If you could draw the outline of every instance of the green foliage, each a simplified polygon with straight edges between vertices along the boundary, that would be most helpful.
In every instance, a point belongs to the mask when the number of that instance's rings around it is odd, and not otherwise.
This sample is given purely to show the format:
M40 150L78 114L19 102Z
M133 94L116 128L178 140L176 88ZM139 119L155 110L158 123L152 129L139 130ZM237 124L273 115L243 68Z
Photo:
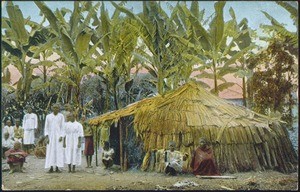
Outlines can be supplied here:
M292 54L298 58L298 16L298 11L297 7L292 4L294 2L290 2L278 1L277 4L287 10L290 14L291 20L292 18L296 27L296 31L294 32L289 31L284 25L284 24L279 23L276 19L266 12L262 11L266 17L270 20L272 25L261 25L261 28L270 36L267 38L267 42L270 39L274 38L274 36L279 37L284 40L285 48L287 50Z
M162 8L159 3L151 1L153 2L143 2L143 12L137 15L133 13L129 10L112 2L112 3L119 11L124 12L127 16L135 21L132 26L132 29L136 30L138 35L141 37L142 43L146 45L146 47L141 47L135 51L134 55L140 60L142 66L147 69L150 74L156 79L155 81L158 93L163 94L169 89L173 89L176 88L181 80L185 80L190 76L192 67L191 58L187 53L188 53L184 46L176 40L176 34L184 31L177 31L173 22ZM176 13L172 13L173 16Z
M3 70L10 64L16 67L21 74L21 78L16 82L17 88L15 91L17 102L22 103L22 105L30 99L31 84L34 78L35 78L32 73L34 69L39 67L38 63L34 65L32 63L32 59L39 59L39 54L36 54L34 47L40 46L52 37L47 29L42 27L43 20L41 24L30 21L30 17L26 19L24 18L22 13L18 6L13 4L13 2L8 2L6 7L8 15L8 18L4 17L1 19L3 24L2 37L1 41L2 49L3 62L2 69ZM30 31L26 31L28 26L30 27Z
M57 68L56 71L55 78L58 79L66 85L66 102L70 102L71 98L73 98L74 105L79 107L80 99L80 83L83 77L93 71L96 62L91 59L100 41L96 43L92 46L90 45L92 33L91 29L89 27L90 22L95 16L100 4L92 5L92 2L74 2L74 7L73 11L62 9L54 12L46 6L44 2L35 1L35 3L40 9L49 22L52 29L53 34L55 34L55 41L48 44L53 47L53 51L59 54L62 61L68 65L64 68ZM65 12L70 12L71 16L69 21L66 21L65 16ZM83 18L82 13L87 11L87 15Z
M255 66L253 76L251 79L250 84L251 88L250 92L250 96L253 102L253 109L258 112L263 114L270 115L270 113L274 113L278 112L282 114L282 119L286 121L291 128L293 120L292 111L292 107L295 103L292 93L295 91L295 82L292 80L295 79L295 72L292 66L296 65L295 61L292 55L288 52L284 50L282 42L280 39L274 39L265 51L262 52L255 57L250 60L250 63Z
M180 42L189 48L191 55L198 57L198 65L200 66L194 69L198 71L204 75L197 75L196 78L209 78L214 80L214 87L211 91L217 94L221 91L219 88L224 89L234 84L225 81L224 76L228 74L233 74L239 70L234 64L255 46L251 44L251 39L249 36L249 29L247 27L247 21L244 19L238 24L236 20L235 13L231 7L229 11L232 18L229 21L225 22L223 16L223 9L225 5L225 2L215 2L215 12L209 23L209 27L207 30L203 25L208 21L203 21L199 15L202 15L204 11L195 14L196 9L191 6L191 11L184 5L177 7L176 12L172 16L177 24L182 23L187 30L185 35L181 37L176 37ZM217 85L219 80L221 80L221 84ZM204 71L204 70L209 68L210 72L208 70Z
M107 111L113 108L118 110L121 106L125 106L120 101L123 88L125 86L126 82L130 81L135 77L131 75L131 69L137 65L137 61L134 57L133 52L137 45L138 38L136 29L132 27L136 23L131 19L122 17L119 10L115 10L113 14L112 18L110 18L108 12L105 8L104 4L101 5L100 17L95 19L96 23L100 24L93 34L92 39L93 42L100 42L97 50L95 53L95 59L98 64L99 69L95 70L95 73L100 76L101 79L104 84L105 92L107 98L114 98L105 100L104 111ZM121 4L116 6L122 5L124 3L119 3Z

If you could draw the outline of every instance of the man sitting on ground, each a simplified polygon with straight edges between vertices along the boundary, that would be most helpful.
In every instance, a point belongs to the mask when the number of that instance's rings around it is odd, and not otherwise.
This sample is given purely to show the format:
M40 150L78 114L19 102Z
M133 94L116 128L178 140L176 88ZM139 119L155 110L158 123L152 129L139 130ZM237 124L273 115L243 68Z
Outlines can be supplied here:
M28 154L19 148L21 148L21 143L18 141L17 140L14 144L14 147L5 152L5 156L7 157L7 163L8 163L10 168L10 172L8 173L12 173L16 171L24 172L23 169L23 163L25 162L25 158L26 158Z
M7 132L4 133L4 138L2 140L2 156L4 160L5 158L5 152L13 147L14 143L14 141L9 137L9 133Z
M193 171L191 172L195 175L215 176L220 175L219 171L215 163L213 155L213 151L208 142L205 138L200 138L199 142L199 146L194 152L191 163L190 165Z
M20 119L16 119L15 121L14 134L14 141L20 141L18 142L23 143L23 137L24 133L23 129L20 125Z
M177 174L182 172L183 162L184 161L187 159L187 154L183 155L180 151L175 151L176 144L174 141L170 141L169 144L169 150L166 150L165 153L165 162L166 166L165 169L165 173L168 175L176 176Z

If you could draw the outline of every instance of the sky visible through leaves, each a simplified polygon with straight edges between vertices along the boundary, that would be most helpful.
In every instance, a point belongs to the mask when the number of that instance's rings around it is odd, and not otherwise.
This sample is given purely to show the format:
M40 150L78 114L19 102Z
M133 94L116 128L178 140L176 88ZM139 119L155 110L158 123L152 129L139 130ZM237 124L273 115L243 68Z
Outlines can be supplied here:
M281 23L285 24L288 30L295 32L296 28L293 24L293 22L289 15L287 11L275 3L275 1L228 1L225 6L224 11L224 15L225 21L229 20L230 16L228 11L231 6L234 9L238 23L242 18L247 18L249 23L249 27L253 29L258 29L260 24L270 24L270 22L264 15L261 11L265 11L275 18ZM29 15L33 21L39 22L43 19L39 14L40 11L33 1L13 1L14 4L18 5L26 19ZM73 10L73 1L45 1L46 5L53 10L58 9L64 7ZM215 1L199 1L200 10L205 9L205 18L209 17L214 11L214 5ZM125 6L130 9L135 13L138 13L142 11L142 1L128 1ZM170 13L169 7L176 5L177 1L161 1L161 5L167 13ZM115 8L113 6L108 0L104 2L111 15ZM5 5L5 1L2 1L2 17L7 17L7 14ZM187 5L190 5L191 1L186 1ZM295 0L295 6L298 4Z

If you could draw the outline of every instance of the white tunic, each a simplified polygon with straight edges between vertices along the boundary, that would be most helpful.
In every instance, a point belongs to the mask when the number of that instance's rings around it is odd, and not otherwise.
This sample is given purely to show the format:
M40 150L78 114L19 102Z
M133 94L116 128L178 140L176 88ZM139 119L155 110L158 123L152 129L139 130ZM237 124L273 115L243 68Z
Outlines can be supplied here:
M11 148L14 146L14 141L10 138L9 137L6 141L3 137L2 143L2 147Z
M3 132L2 136L4 139L4 135L7 131L9 134L9 138L13 139L14 137L14 126L7 126L7 125L3 128Z
M23 120L23 124L22 126L24 130L24 134L23 141L25 145L28 144L34 144L34 140L35 138L34 133L34 129L37 129L38 125L38 118L36 114L32 113L25 114Z
M181 152L177 151L173 151L173 152L169 150L166 150L167 154L167 159L166 166L168 165L173 168L178 172L182 172L183 160L183 154L182 156Z
M56 116L52 113L46 116L45 125L45 131L44 135L46 136L48 135L49 140L49 144L47 144L46 153L45 169L46 168L48 168L52 166L63 167L64 165L64 161L63 163L64 158L63 139L60 143L58 138L63 137L64 137L64 128L63 130L64 122L64 116L60 113L59 112Z
M110 149L106 151L105 149L103 152L103 154L102 159L107 160L113 160L112 155L113 157L114 151L114 149L110 148Z
M83 127L80 123L76 121L72 122L68 121L70 122L65 123L65 133L66 139L65 158L65 163L68 164L77 165L81 165L81 150L80 146L78 149L78 139L79 137L83 138L84 136L83 131Z

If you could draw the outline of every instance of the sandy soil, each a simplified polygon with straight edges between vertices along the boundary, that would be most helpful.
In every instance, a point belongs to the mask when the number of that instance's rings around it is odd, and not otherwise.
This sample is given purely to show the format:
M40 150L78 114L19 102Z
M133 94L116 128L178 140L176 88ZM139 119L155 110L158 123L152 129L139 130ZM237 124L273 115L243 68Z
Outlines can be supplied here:
M2 159L2 189L19 190L294 190L298 190L298 173L285 174L275 171L255 172L251 172L231 174L222 174L237 177L236 179L202 179L194 177L192 174L184 174L176 176L167 176L162 173L150 172L143 172L139 170L131 170L124 172L120 171L117 166L110 170L105 170L102 165L96 167L94 161L93 168L85 168L86 164L84 158L81 166L77 167L77 173L67 173L67 166L63 169L62 173L48 173L44 168L45 159L39 159L32 155L27 157L25 166L26 173L17 173L9 174L7 167L6 161Z

